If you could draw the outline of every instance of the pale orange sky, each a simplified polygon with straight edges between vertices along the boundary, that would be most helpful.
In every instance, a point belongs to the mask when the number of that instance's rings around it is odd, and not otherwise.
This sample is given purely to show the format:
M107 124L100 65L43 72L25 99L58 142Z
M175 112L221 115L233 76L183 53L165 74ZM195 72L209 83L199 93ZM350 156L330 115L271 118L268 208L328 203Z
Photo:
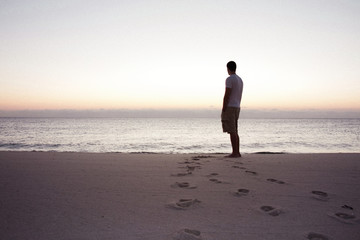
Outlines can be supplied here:
M238 73L244 80L244 91L242 107L250 109L351 109L360 110L360 3L356 1L209 1L90 1L65 1L57 2L45 1L7 1L0 4L0 110L82 109L205 108L221 108L225 80L227 76L226 64L230 59L238 63Z

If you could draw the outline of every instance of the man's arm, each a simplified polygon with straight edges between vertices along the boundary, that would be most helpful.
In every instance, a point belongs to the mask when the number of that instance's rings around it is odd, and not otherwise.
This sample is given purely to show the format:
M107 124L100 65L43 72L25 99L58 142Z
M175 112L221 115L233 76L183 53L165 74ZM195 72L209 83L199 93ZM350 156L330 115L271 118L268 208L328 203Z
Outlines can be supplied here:
M233 89L229 88L226 88L223 101L223 106L222 111L224 112L226 109L228 105L230 97L231 91Z

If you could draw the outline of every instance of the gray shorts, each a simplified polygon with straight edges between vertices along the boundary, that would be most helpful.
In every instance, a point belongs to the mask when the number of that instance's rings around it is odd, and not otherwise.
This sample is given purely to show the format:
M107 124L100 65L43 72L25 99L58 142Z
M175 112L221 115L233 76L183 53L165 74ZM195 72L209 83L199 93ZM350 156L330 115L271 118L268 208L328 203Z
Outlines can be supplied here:
M225 111L223 113L222 111L221 117L223 132L232 133L237 133L238 131L238 121L240 112L240 108L231 107L227 107Z

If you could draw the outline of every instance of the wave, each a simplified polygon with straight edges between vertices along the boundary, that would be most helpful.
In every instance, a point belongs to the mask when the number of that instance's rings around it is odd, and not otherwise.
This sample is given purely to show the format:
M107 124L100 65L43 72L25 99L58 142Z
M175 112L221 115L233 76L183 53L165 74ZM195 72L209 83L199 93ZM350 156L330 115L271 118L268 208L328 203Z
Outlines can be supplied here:
M25 150L34 149L39 149L48 150L60 148L63 146L60 144L35 144L17 143L0 143L0 149L8 150L6 149L16 150L27 149Z

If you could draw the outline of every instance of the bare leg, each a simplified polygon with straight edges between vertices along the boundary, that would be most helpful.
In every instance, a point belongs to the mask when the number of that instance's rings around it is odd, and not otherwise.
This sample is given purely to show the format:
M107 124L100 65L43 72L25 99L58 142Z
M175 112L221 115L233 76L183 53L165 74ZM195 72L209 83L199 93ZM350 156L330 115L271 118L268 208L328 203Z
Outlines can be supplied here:
M240 141L238 133L230 133L230 137L232 148L232 154L227 157L235 157L233 158L241 157L240 150L239 152L240 145Z

